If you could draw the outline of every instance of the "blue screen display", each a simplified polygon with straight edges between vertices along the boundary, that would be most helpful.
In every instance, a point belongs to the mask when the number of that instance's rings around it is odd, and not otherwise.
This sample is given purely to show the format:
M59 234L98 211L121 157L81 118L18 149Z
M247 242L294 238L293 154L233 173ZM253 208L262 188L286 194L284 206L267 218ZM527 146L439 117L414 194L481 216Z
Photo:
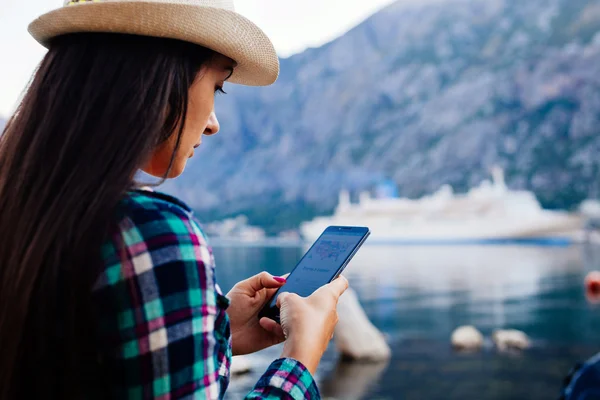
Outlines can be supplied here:
M279 292L288 292L295 293L303 297L309 296L317 289L332 280L339 269L360 243L366 233L362 231L345 232L331 231L326 231L315 243L302 259L290 275L287 280L286 284L281 288ZM277 297L276 295L270 305L275 307Z

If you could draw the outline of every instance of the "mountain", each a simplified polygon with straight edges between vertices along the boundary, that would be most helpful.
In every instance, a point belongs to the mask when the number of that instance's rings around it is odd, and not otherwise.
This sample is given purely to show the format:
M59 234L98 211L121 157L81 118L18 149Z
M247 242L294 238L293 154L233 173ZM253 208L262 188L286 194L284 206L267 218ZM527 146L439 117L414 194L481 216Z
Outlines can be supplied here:
M545 207L571 208L584 198L600 196L600 55L600 4L595 0L451 0L418 5L392 4L340 38L324 46L281 60L281 77L275 85L267 88L227 87L229 95L219 98L216 105L222 133L205 139L202 148L181 178L167 183L163 189L185 199L207 220L243 213L272 230L295 227L301 220L332 211L341 188L357 191L368 189L381 180L392 179L398 184L400 195L414 197L429 193L447 182L460 192L486 178L493 164L504 167L509 187L534 190Z

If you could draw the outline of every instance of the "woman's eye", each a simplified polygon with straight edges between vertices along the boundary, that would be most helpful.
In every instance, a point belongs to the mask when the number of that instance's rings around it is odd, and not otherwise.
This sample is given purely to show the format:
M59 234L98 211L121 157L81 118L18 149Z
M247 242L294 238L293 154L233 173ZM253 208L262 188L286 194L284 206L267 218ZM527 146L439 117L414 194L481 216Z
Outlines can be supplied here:
M218 94L227 94L223 89L223 87L221 86L215 88L215 93Z

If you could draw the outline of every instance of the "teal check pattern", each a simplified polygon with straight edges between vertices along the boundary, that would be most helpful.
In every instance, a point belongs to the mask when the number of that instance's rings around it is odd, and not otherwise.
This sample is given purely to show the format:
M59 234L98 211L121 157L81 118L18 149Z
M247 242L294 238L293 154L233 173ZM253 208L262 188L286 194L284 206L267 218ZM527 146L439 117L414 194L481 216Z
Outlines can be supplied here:
M222 399L227 388L232 355L229 319L226 312L229 302L216 283L214 258L206 237L186 205L173 197L149 191L132 191L124 198L119 207L116 225L102 249L105 268L95 284L93 295L98 317L97 329L103 363L110 374L112 397L122 399ZM292 359L280 359L273 362L246 398L251 399L319 399L320 395L313 377L300 362Z

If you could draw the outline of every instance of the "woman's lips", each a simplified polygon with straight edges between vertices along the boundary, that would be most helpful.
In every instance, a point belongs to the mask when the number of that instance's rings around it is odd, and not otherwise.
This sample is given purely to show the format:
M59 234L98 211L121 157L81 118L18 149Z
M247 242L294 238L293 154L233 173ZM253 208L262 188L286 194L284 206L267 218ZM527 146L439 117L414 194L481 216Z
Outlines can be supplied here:
M193 146L193 148L189 156L190 159L194 154L195 152L194 150L198 148L201 144L201 142Z

